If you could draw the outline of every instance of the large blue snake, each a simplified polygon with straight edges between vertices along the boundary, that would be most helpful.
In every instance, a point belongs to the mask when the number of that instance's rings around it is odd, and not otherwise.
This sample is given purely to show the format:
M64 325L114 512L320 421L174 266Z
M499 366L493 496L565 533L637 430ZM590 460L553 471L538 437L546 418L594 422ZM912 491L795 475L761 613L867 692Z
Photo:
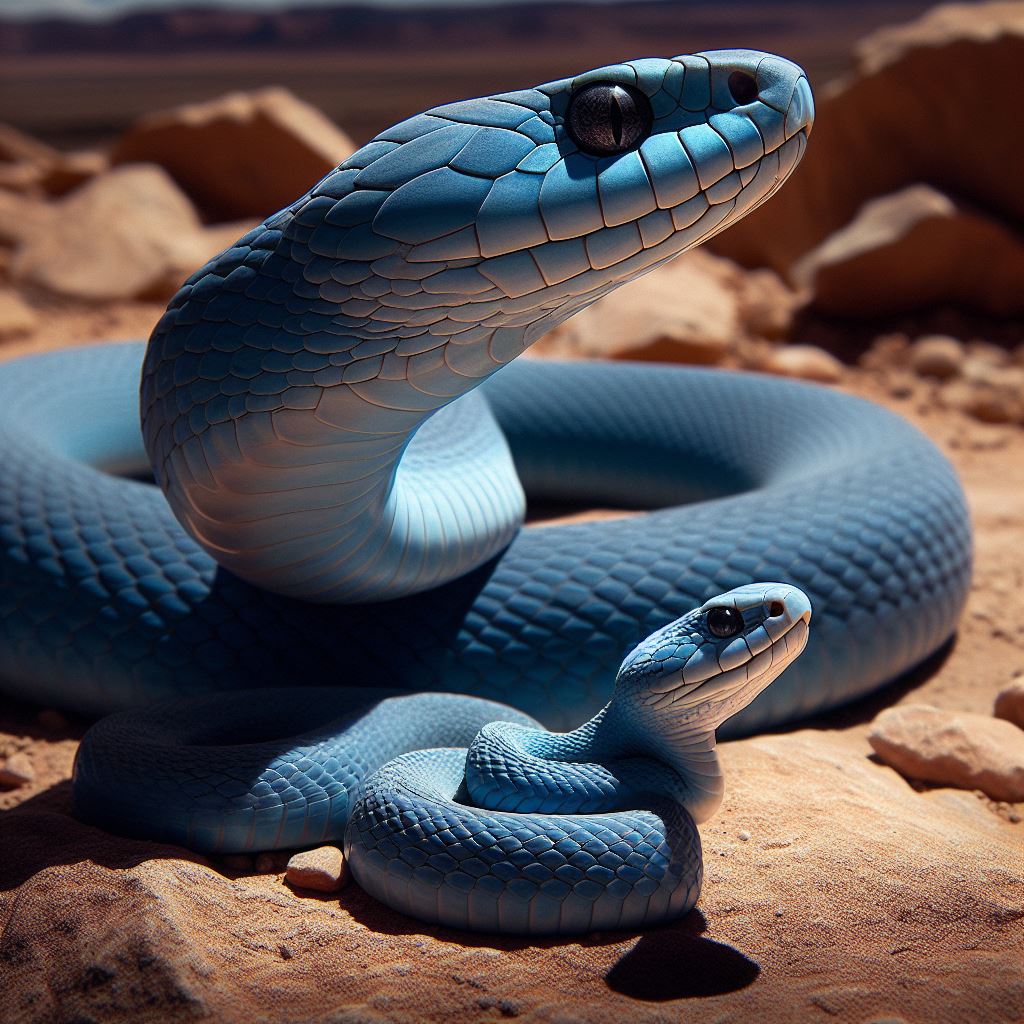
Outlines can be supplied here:
M118 711L87 734L74 769L79 813L113 829L220 851L295 847L342 837L357 881L405 913L462 927L542 934L659 923L692 908L700 888L699 821L722 799L714 732L727 717L733 733L775 726L866 694L932 654L953 632L970 580L970 534L963 495L948 461L910 424L866 402L808 385L736 373L644 366L510 362L543 333L604 294L715 234L767 199L799 162L814 117L803 71L778 56L739 50L629 62L518 92L438 107L383 132L310 190L192 275L172 302L147 345L104 346L14 361L0 367L0 672L4 693L92 715ZM531 500L657 510L610 521L523 528L524 492ZM132 387L142 365L141 431ZM133 477L152 471L160 490Z

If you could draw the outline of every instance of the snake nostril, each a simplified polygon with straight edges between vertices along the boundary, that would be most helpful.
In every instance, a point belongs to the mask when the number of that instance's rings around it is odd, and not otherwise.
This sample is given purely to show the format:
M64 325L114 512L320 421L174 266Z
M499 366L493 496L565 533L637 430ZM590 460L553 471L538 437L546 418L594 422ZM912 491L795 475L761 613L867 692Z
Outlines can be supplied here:
M728 81L728 86L730 93L735 101L742 105L750 103L757 99L758 91L755 78L748 73L741 71L735 71L730 74Z
M781 616L784 612L784 606L782 602L774 601L769 604L769 617L776 617Z

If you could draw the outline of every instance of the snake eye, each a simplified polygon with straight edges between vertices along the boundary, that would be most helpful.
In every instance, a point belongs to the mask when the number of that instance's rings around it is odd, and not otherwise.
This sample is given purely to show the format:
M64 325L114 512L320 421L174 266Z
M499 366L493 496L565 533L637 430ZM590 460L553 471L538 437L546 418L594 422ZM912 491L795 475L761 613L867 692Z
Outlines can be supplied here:
M755 78L746 72L734 71L730 75L727 83L730 93L737 104L743 105L753 102L759 96Z
M651 105L646 95L634 87L611 83L596 83L584 87L572 96L565 121L571 137L583 151L596 155L613 155L634 148L649 135L653 120Z
M717 607L707 611L707 626L711 633L718 638L728 638L733 637L740 633L743 625L742 615L733 608Z

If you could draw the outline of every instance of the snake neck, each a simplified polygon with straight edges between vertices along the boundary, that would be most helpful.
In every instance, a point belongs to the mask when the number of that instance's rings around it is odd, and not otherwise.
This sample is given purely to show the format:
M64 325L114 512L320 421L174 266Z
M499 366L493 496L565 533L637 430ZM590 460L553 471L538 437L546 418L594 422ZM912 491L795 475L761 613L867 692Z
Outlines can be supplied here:
M226 569L265 589L314 601L360 601L393 598L439 586L472 570L505 548L520 527L526 506L507 445L481 398L467 393L529 344L523 327L424 334L380 315L358 317L358 300L324 302L321 287L313 290L289 240L301 233L301 218L286 211L203 268L180 292L151 337L144 365L141 397L144 436L156 478L181 523ZM428 316L410 316L416 322L457 312L435 297ZM331 264L336 274L356 273L363 264L341 261ZM401 284L403 260L396 255L387 269ZM263 279L252 274L256 263L274 284L253 292Z
M697 823L707 820L716 812L724 797L724 779L716 749L715 723L696 716L689 721L668 719L664 716L647 716L635 703L624 701L617 691L594 727L593 750L600 752L611 750L615 752L611 756L621 759L633 757L646 758L668 767L681 782L682 789L673 793L674 798L685 807Z
M506 723L491 723L482 729L467 751L466 784L468 799L477 806L495 810L552 813L596 813L626 810L654 801L669 800L684 807L697 823L708 819L720 805L724 792L724 782L715 750L714 732L694 732L684 739L676 735L670 742L659 736L637 732L633 719L622 714L614 699L589 721L572 732L554 733Z

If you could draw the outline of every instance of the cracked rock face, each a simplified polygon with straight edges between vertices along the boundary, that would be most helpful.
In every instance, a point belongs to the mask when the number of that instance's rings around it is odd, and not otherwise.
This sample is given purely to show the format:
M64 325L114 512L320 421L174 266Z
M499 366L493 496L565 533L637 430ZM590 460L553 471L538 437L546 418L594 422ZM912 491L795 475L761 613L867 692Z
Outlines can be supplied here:
M1024 146L1021 133L1005 130L1016 118L1020 68L1024 55L1024 9L1017 3L997 2L980 4L949 4L935 9L910 24L879 30L860 44L856 73L826 95L819 94L817 125L797 180L762 208L711 243L715 250L750 266L766 264L784 273L801 257L852 220L865 202L920 182L978 205L1000 221L1019 223L1024 215L1024 195L1008 168L1022 165Z

